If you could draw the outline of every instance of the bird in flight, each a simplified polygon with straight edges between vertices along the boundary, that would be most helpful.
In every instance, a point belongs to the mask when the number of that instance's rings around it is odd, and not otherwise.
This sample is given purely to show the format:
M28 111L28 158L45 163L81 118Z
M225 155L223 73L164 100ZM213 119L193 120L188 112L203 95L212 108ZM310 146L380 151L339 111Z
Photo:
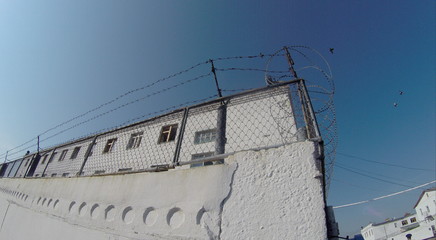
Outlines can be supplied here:
M331 53L332 55L334 52L334 48L330 48L329 50Z

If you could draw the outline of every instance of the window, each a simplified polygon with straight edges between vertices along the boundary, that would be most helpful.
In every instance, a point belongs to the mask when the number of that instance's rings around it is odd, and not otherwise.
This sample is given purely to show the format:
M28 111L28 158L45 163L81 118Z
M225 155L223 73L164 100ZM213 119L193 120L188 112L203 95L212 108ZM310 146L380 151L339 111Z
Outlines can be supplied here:
M52 161L55 157L57 154L57 152L54 152L50 158L49 161L49 163L52 162Z
M143 132L140 132L132 134L128 143L127 148L128 149L136 148L140 146L141 140L142 140Z
M410 222L412 223L416 222L416 217L412 217L414 218L410 218Z
M397 228L397 223L394 223L394 227Z
M408 221L407 220L403 220L402 223L403 226L408 224Z
M216 129L208 129L210 130L200 131L195 133L194 144L199 144L203 143L210 142L214 141L216 138Z
M161 133L159 138L159 142L157 143L163 143L167 142L174 141L176 136L177 130L177 124L172 124L174 125L169 125L162 127Z
M63 172L62 177L66 177L70 174L68 173L64 173Z
M214 155L214 153L212 152L206 152L208 153L193 154L191 158L191 160L195 160L204 158L209 157ZM208 162L197 163L191 164L191 167L198 167L202 166L213 165L213 163L212 161L208 161Z
M430 213L430 209L429 206L426 206L427 212Z
M75 147L71 155L70 159L74 159L77 158L79 152L81 148L80 145L79 147Z
M43 159L41 163L42 164L44 164L47 159L49 155L47 154L46 154Z
M112 138L114 139L109 139L106 144L105 149L104 147L103 153L107 153L111 152L114 147L115 143L117 139L118 138Z
M68 149L62 151L60 156L58 160L59 161L60 161L64 160L66 155L68 151Z
M25 165L24 164L25 168L28 164L30 159L27 159Z

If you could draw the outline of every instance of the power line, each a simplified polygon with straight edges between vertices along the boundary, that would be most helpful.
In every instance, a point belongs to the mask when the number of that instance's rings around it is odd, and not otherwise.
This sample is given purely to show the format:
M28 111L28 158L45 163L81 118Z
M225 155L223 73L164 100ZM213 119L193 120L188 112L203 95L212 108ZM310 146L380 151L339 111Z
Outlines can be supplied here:
M343 169L347 171L353 172L353 173L367 177L373 179L388 183L401 186L406 187L412 187L407 185L406 185L394 182L393 182L376 177L375 177L358 172L345 167L343 167L336 165L336 167Z
M372 202L370 201L375 201L390 197L401 194L407 192L417 189L418 189L436 182L436 180L430 182L414 187L412 187L408 189L394 193L386 195L368 200L356 202L354 203L346 204L338 206L334 206L333 209L337 209L352 206L359 205L365 203Z
M355 159L368 162L384 165L389 166L401 168L410 170L427 171L434 172L434 170L429 169L417 168L404 166L395 164L379 162L377 161L367 159L360 157L347 154L339 152L335 152L339 155Z
M39 142L43 142L59 135L65 132L80 126L84 124L104 116L108 114L130 105L162 93L178 87L186 84L192 82L196 81L211 75L210 71L209 73L198 76L178 83L168 87L155 92L149 94L145 96L131 101L123 104L99 114L85 120L53 134L47 137ZM21 152L29 148L30 147L36 146L36 144L32 145L18 150L9 154L9 156L12 156Z
M357 168L346 166L342 164L337 163L337 160L336 162L336 166L351 169L353 169L360 172L363 172L374 175L387 178L398 181L405 181L409 182L413 184L419 184L416 182L410 181L398 178L390 177L388 177L385 175L375 173L365 170Z
M200 62L188 68L163 78L157 80L151 83L135 89L126 92L114 98L87 111L61 123L38 134L38 136L44 135L58 128L65 128L67 124L71 123L76 120L85 116L102 108L113 104L123 98L136 92L155 86L157 84L186 73L196 68L209 63L211 60ZM145 99L149 97L179 86L192 81L199 80L197 79L192 79L179 84L169 87L148 95L142 98L140 98L114 108L90 118L53 134L43 139L41 142L54 137L69 130L73 129L85 123L89 122L126 106ZM281 50L273 54L264 54L244 56L223 57L212 59L212 61L238 60L243 59L252 59L268 57L270 58L278 56L284 56L284 54L280 53ZM8 150L10 153L8 157L19 153L31 147L36 146L33 142L38 138L35 137L24 143ZM289 49L295 51L295 48L303 48L311 50L320 56L326 63L330 74L325 73L322 69L312 64L310 67L320 71L324 74L329 82L331 77L331 72L330 67L324 58L315 50L309 47L303 46L290 46ZM223 71L260 71L268 73L284 73L289 71L277 71L254 68L224 68L222 69L216 69ZM21 147L26 146L26 147L12 153L11 151L21 148ZM309 62L313 63L308 57L303 54L304 56ZM211 73L200 76L199 78L205 77L211 74ZM4 152L0 157L7 155ZM288 75L284 75L280 77L285 77ZM229 89L228 91L233 91ZM329 103L329 107L331 107Z
M342 181L335 178L331 178L332 181L339 182L343 184L344 184L360 189L365 189L378 192L381 191L376 189L366 187L353 184L347 181Z
M200 62L176 73L170 75L159 79L151 83L146 85L126 92L96 107L76 116L65 121L61 123L38 134L40 136L45 134L53 130L63 126L75 120L85 116L115 102L129 95L134 93L151 87L157 84L186 73L202 65L208 64L210 60ZM219 61L235 59L245 59L262 58L266 56L272 57L272 54L262 54L257 55L242 56L224 57L213 59L211 60L215 61ZM7 150L10 152L35 141L38 137L35 137L13 148ZM23 151L23 149L15 152L9 155L10 156ZM1 154L0 153L0 157L6 156L6 152ZM24 150L30 147L35 146L33 145L24 148Z
M110 127L101 129L85 135L65 141L64 142L64 143L68 143L78 139L82 139L88 137L108 131L114 130L121 127L125 126L130 123L135 121L142 120L146 117L155 116L159 114L165 113L171 110L179 109L182 107L188 106L197 103L206 102L204 101L210 100L217 97L217 95L216 94L208 97L196 100L184 102L184 103L176 105L174 105L170 107L149 113L146 114L138 117L133 118L115 126ZM46 149L49 149L55 146L59 145L59 143L46 147Z

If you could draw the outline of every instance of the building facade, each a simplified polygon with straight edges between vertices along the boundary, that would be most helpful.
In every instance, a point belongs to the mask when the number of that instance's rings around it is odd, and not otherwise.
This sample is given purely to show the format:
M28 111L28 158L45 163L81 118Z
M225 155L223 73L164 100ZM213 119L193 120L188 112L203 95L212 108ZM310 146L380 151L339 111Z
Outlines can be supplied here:
M140 122L29 154L20 159L2 165L0 169L0 215L4 219L0 229L0 239L98 239L124 240L129 239L305 239L324 240L328 238L325 197L324 162L323 144L310 103L299 84L305 84L301 79L251 91L180 109Z
M375 224L371 223L362 229L361 233L365 240L406 240L409 233L412 240L432 239L436 237L435 225L436 225L435 219L436 213L436 189L429 189L422 192L414 208L416 212L415 214L409 214L400 218L388 220L382 223Z

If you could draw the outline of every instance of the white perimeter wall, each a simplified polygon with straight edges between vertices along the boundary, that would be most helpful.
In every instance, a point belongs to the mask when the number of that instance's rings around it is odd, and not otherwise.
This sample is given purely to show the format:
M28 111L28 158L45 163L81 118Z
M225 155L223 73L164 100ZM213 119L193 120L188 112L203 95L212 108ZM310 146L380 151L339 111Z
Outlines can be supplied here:
M225 164L187 169L177 169L166 172L87 177L30 179L0 179L0 239L14 240L31 239L87 239L91 240L160 239L266 239L325 240L327 231L325 218L321 174L319 168L317 143L306 141L268 150L240 152L226 159Z

